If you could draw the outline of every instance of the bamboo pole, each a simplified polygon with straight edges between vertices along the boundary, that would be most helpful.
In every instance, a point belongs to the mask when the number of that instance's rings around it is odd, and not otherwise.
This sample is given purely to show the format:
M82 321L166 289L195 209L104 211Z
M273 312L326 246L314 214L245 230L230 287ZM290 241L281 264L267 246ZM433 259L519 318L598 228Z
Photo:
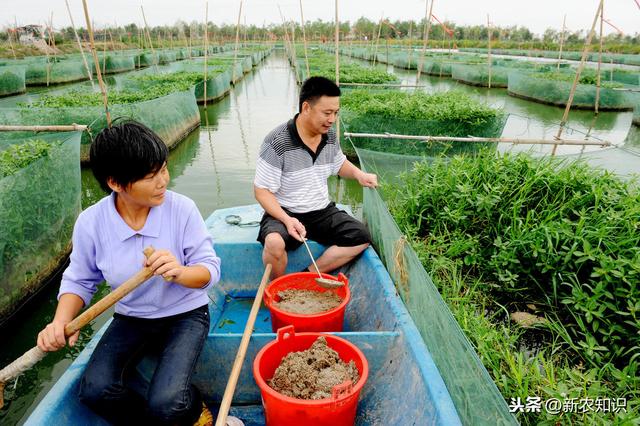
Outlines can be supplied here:
M340 78L339 69L339 25L338 4L338 0L335 0L335 75L336 85L340 86L339 76ZM338 133L338 143L339 141L339 130ZM339 119L337 123L339 129Z
M107 36L107 32L105 27L103 34L103 58L102 73L105 74L106 74L106 56Z
M599 49L598 56L596 89L595 108L595 113L596 117L599 113L599 106L601 86L601 64L602 60L603 38L603 25L604 19L603 15L604 3L600 10L600 17L599 40Z
M303 39L304 51L306 67L307 75L310 75L310 70L308 57L307 46L305 27L304 17L303 13L303 9L302 0L299 0L301 18L301 22Z
M95 66L98 80L102 95L105 111L107 124L110 129L112 123L110 114L108 106L108 97L106 87L103 81L98 58L97 53L95 47L94 38L87 5L86 0L82 0L83 4L84 13L88 31L89 33L90 45Z
M243 0L240 0L240 4L239 9L237 22L236 29L235 43L234 54L233 68L232 81L235 81L235 72L236 67L235 66L237 58L239 41L240 21L242 12Z
M425 23L423 31L423 45L420 63L419 62L417 73L417 78L416 82L418 82L420 79L425 58L426 50L428 43L430 27L430 24L434 0L431 1L430 9L428 6L430 1L426 0L425 17Z
M491 48L491 27L490 23L489 14L487 14L487 19L488 41L488 86L489 90L491 88L492 72Z
M206 112L207 106L207 90L208 68L208 62L207 64L208 58L208 0L205 3L205 27L204 32L205 36L204 45L204 76L203 91L204 103L203 107ZM234 79L232 77L232 82Z
M216 421L214 426L223 426L227 425L227 417L231 404L234 393L246 354L250 339L255 323L256 318L262 301L264 291L268 283L272 268L271 264L267 264L251 308L240 343L225 390Z
M142 4L141 6L141 10L145 27L145 29L150 47L152 52L152 55L155 60L156 71L157 71L157 67L159 63L159 58L155 51L152 41L149 29L144 11Z
M10 46L12 53L14 61L15 60L17 59L13 44L12 39L12 34L10 34L10 28L8 31L8 38ZM16 44L17 42L17 27L15 27L13 32L16 38Z
M375 67L377 59L377 53L379 44L379 40L381 32L382 24L384 17L384 12L383 12L379 22L378 28L377 35L375 39L375 44L373 58L373 67Z
M46 86L48 87L50 83L50 78L51 62L50 58L48 44L45 51L47 67L46 68ZM49 27L48 26L45 20L45 27ZM50 30L49 33L50 35Z
M95 89L95 85L92 77L92 73L90 68L89 68L88 64L81 41L75 27L75 24L73 18L68 1L69 0L65 0L66 6L77 43L82 57L85 68L87 72L93 89Z
M69 125L0 125L0 131L31 131L35 132L50 131L58 132L77 131L82 131L87 130L88 126L84 125L74 124Z
M410 70L413 53L412 34L412 28L413 20L410 20L409 33L408 31L409 45L408 65L408 70L409 68Z
M559 54L558 58L557 69L558 71L560 68L560 63L562 59L562 53L566 28L566 15L565 13L563 20L562 30L561 35L559 50Z
M568 100L560 125L558 132L555 137L555 139L560 139L565 125L568 119L569 112L571 107L577 86L582 71L585 65L586 57L590 47L595 30L595 28L600 12L603 7L603 0L600 0L599 6L595 16L585 44L581 58L580 64L577 70L569 96ZM555 145L552 151L552 155L555 155L557 149L557 145Z
M523 144L562 145L585 145L606 147L614 145L608 141L591 141L579 140L557 139L551 140L520 138L509 138L503 137L497 138L475 137L460 137L438 136L427 136L407 135L384 133L385 134L363 133L357 133L345 132L344 137L364 138L399 139L412 140L416 140L428 142L461 142L480 143L495 142L500 143Z

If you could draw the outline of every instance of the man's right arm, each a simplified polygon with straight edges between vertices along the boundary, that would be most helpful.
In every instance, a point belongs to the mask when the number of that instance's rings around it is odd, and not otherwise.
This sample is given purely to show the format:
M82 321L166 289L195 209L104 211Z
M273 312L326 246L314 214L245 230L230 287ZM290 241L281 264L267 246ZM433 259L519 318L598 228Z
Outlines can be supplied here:
M289 234L301 242L306 235L306 230L302 224L295 218L288 215L282 208L273 193L267 189L258 187L254 185L254 190L255 198L267 213L284 224Z

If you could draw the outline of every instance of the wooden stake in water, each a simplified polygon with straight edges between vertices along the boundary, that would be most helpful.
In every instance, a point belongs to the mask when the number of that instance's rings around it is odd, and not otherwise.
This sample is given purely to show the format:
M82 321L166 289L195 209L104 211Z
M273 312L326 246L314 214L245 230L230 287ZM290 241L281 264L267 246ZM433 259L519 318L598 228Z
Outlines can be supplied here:
M429 9L429 2L430 1L426 0L425 17L425 24L423 28L423 45L420 63L418 66L416 84L420 83L419 82L424 64L426 52L427 47L429 38L430 26L432 12L434 0L431 1L431 6Z
M384 12L383 12L379 22L377 34L375 40L375 44L373 58L373 67L375 67L377 59L377 54L382 25L384 17Z
M104 83L100 69L100 65L95 47L93 32L90 19L87 5L86 0L83 0L83 6L86 23L89 34L90 44L92 54L99 84L101 90L106 117L108 127L111 127L112 123L110 114L108 106L108 99L106 87Z
M335 0L335 71L336 73L335 78L336 84L339 88L340 83L339 62L339 27L338 4L338 0ZM339 146L340 142L340 122L339 117L336 121L336 140Z
M69 5L68 0L65 0L66 6L74 33L80 52L86 70L93 89L95 86L92 76L92 73L87 61L82 44L78 34L76 30L75 25Z
M205 23L204 32L205 36L204 45L204 81L203 85L204 97L204 106L203 106L206 111L207 107L207 89L208 67L207 59L208 55L208 0L205 3Z
M492 70L491 48L491 27L490 23L489 14L487 14L487 19L488 41L488 86L489 90L491 88Z
M153 58L154 58L156 72L158 69L159 57L157 56L153 45L152 40L147 22L143 7L141 4L141 10L145 27L146 32L150 48L151 48Z
M240 0L240 3L238 16L236 28L236 35L235 42L234 55L233 68L232 81L235 81L236 74L236 63L238 51L239 38L240 22L242 12L243 0Z
M301 18L301 22L303 39L304 51L306 67L307 75L310 75L310 70L308 57L307 48L306 34L305 29L305 25L303 11L302 0L299 0Z
M599 106L601 85L601 64L602 60L603 40L603 20L604 22L603 12L604 6L600 10L600 17L599 40L599 50L598 54L597 75L596 87L595 110L595 115L597 116L599 112L598 110Z
M595 30L596 23L603 7L603 0L600 0L599 6L596 13L583 50L580 63L576 73L562 119L557 133L555 139L560 140L564 127L566 124L577 86L581 73L584 68L587 56ZM551 155L555 155L557 149L557 145L554 145Z
M557 70L559 70L562 57L562 53L564 41L566 26L566 15L565 13L563 20L561 36L560 40L559 53L557 66Z

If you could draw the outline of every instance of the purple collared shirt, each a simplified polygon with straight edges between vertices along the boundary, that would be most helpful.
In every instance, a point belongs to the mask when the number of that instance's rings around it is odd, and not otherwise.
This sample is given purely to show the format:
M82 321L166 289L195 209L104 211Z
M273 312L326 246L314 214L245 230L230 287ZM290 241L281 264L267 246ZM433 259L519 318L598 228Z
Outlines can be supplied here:
M73 248L70 258L70 264L63 274L58 297L66 293L76 294L84 300L85 306L89 304L98 284L104 280L114 289L138 272L144 265L144 248L150 246L171 251L178 261L187 266L202 265L210 271L211 279L203 288L195 289L166 281L160 276L154 276L116 304L116 312L125 315L144 318L159 318L187 312L208 303L207 287L218 282L220 278L220 260L214 251L212 239L195 204L191 199L168 190L161 206L151 208L144 227L138 232L129 227L117 211L115 205L115 194L106 197L80 214L75 225L73 235Z

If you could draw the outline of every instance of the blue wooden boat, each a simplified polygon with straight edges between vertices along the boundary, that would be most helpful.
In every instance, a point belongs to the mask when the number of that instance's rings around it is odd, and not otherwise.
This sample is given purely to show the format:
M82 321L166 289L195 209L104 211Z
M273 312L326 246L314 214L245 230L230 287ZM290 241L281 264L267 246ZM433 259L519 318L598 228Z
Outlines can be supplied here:
M345 331L336 334L357 345L367 358L370 369L369 378L361 393L356 420L357 425L456 425L461 423L449 393L409 314L398 296L387 272L374 250L369 247L358 260L340 269L349 277L352 295L345 317ZM247 318L264 269L261 258L262 246L256 241L257 227L245 227L228 224L224 219L229 215L238 215L244 223L259 220L263 213L258 205L217 210L206 220L207 226L214 238L216 251L223 261L221 283L210 290L211 327L193 380L213 410L221 401ZM106 324L95 336L37 407L27 421L27 425L57 424L86 425L108 424L79 402L77 396L79 380L91 353L105 328ZM259 390L252 377L252 363L258 351L276 336L271 331L269 311L263 306L259 312L234 397L230 413L242 419L246 425L265 425ZM304 247L289 254L288 271L299 271L310 262ZM137 367L139 377L135 384L143 390L153 368L153 359L145 358ZM311 248L315 256L320 255L325 248L311 241Z

